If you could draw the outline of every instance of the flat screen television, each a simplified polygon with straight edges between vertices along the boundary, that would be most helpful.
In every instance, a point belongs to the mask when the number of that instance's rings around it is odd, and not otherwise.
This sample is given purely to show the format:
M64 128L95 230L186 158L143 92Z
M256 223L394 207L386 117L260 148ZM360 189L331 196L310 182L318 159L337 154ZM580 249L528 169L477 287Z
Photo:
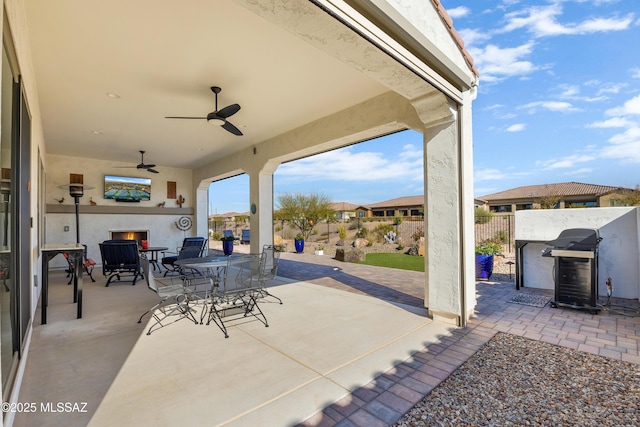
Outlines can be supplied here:
M140 178L123 176L105 175L104 182L104 198L122 202L137 202L150 200L151 188L151 178Z

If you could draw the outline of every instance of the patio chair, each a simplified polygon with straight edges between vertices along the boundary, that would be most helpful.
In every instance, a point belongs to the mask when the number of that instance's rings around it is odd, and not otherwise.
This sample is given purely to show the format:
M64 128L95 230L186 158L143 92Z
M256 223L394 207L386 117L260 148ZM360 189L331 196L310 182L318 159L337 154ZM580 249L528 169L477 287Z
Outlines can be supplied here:
M101 252L103 275L108 276L107 282L105 286L107 287L114 281L121 281L121 276L125 274L133 276L132 285L135 285L137 280L141 275L140 259L136 240L125 240L116 239L105 241L99 244Z
M92 258L87 258L87 245L83 244L84 248L83 257L82 268L85 273L91 278L92 282L97 281L92 277L92 273L96 263ZM63 255L68 262L67 277L69 277L68 285L70 285L74 279L75 267L75 263L72 255L66 254L68 253L63 253Z
M194 323L198 323L193 315L189 306L190 296L190 290L186 288L181 280L174 282L172 278L166 279L156 279L153 275L149 268L149 260L143 255L141 259L142 268L147 285L149 289L156 293L159 299L158 303L141 315L137 323L141 323L144 316L150 312L155 321L148 329L147 336L153 331L185 318L190 318ZM171 316L175 316L174 320L168 323L162 323Z
M278 300L281 305L283 300L267 291L266 284L267 281L275 279L277 272L280 253L273 245L264 245L263 250L261 255L260 274L259 278L260 282L260 297L271 297Z
M174 264L178 259L197 258L205 256L207 240L203 237L188 237L183 240L182 246L177 248L175 255L163 256L160 263L165 267L166 270L164 274L165 278L169 274L181 274L182 272L179 266ZM171 252L166 252L162 254L171 253Z
M251 316L255 317L267 327L269 326L266 317L260 308L257 299L261 294L260 273L261 257L257 255L239 255L237 256L229 256L219 286L213 288L210 299L209 315L207 325L213 320L224 334L225 338L229 337L224 319L233 319L234 314L238 314L245 318Z
M243 229L241 232L241 236L240 243L243 244L249 244L250 242L250 229Z

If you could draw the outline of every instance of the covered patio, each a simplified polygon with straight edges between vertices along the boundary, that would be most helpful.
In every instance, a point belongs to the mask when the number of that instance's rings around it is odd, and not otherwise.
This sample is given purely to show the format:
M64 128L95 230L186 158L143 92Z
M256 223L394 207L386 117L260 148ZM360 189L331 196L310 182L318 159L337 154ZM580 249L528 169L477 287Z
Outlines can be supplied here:
M365 354L392 343L424 325L443 330L465 325L474 311L471 115L478 83L477 70L439 1L241 0L166 2L116 0L111 2L7 0L3 10L2 162L6 196L5 237L11 283L2 303L2 390L5 401L16 402L27 387L27 361L42 358L37 383L49 379L86 395L95 383L64 382L59 360L77 360L68 369L87 372L96 360L73 345L96 343L107 355L114 346L101 340L101 333L127 319L115 290L91 297L86 279L83 316L70 323L51 314L48 324L38 325L38 305L42 298L41 248L46 244L86 244L89 258L100 260L99 244L117 232L145 232L153 247L176 248L185 236L208 236L208 190L211 182L243 173L248 174L252 253L273 242L274 171L285 162L411 128L424 135L425 274L421 278L419 315L391 305L356 299L367 316L379 309L415 318L413 329L399 328L381 341L371 340L374 346L327 366L301 364L324 377L349 361L366 359ZM149 179L142 200L113 200L106 196L105 185L109 176ZM134 346L108 362L127 371L123 357L150 359ZM54 341L68 333L67 348L76 348L80 361L69 354L59 359ZM313 348L308 333L278 330L290 342L300 333L303 348ZM81 198L70 193L70 182L84 186ZM309 295L314 288L295 284L287 288ZM138 330L124 327L126 339L137 341ZM55 258L48 266L62 270L66 261ZM351 383L328 381L344 392ZM310 317L316 320L331 316L321 311ZM215 366L216 360L202 360L201 364ZM299 308L310 298L300 297ZM133 370L128 380L137 381ZM189 229L175 226L187 222ZM331 336L329 328L319 330Z
M476 311L466 328L455 328L429 319L421 308L391 301L399 294L420 298L412 285L421 274L416 272L346 264L313 255L283 254L282 270L307 272L307 280L278 277L269 290L284 300L284 304L263 303L271 326L267 328L257 321L235 323L227 340L215 326L195 325L183 320L145 336L145 324L136 324L139 314L155 302L153 294L141 286L120 285L109 290L97 283L87 287L87 318L76 320L64 274L56 275L50 325L35 327L19 401L86 403L85 412L16 414L15 426L46 425L50 426L165 425L186 424L190 425L279 426L286 425L331 426L347 420L354 425L371 426L392 424L465 361L498 332L506 332L640 365L639 317L631 318L604 312L596 316L578 310L542 308L508 303L513 295L525 293L543 295L550 291L530 289L516 291L513 283L478 282ZM331 277L318 272L324 268L345 268ZM394 287L371 278L395 276ZM317 267L302 269L303 264Z

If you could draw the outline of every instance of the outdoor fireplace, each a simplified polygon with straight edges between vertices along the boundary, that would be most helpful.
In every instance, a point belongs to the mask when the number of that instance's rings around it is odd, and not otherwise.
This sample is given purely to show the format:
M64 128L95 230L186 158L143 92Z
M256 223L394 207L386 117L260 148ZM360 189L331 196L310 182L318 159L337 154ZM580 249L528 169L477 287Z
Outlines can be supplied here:
M149 230L109 230L109 239L118 239L133 240L137 240L139 246L142 240L149 240Z

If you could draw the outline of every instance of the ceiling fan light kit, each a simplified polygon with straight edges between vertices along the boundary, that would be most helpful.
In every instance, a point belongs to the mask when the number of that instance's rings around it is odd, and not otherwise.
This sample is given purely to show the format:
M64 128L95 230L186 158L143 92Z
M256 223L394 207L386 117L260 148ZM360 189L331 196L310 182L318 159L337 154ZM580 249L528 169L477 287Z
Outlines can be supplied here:
M239 111L241 107L237 104L233 104L218 110L218 95L221 91L221 88L217 86L213 86L209 89L215 94L215 111L211 112L205 117L175 116L164 116L168 119L200 119L207 120L208 123L219 126L231 133L238 136L244 135L235 125L226 120Z

